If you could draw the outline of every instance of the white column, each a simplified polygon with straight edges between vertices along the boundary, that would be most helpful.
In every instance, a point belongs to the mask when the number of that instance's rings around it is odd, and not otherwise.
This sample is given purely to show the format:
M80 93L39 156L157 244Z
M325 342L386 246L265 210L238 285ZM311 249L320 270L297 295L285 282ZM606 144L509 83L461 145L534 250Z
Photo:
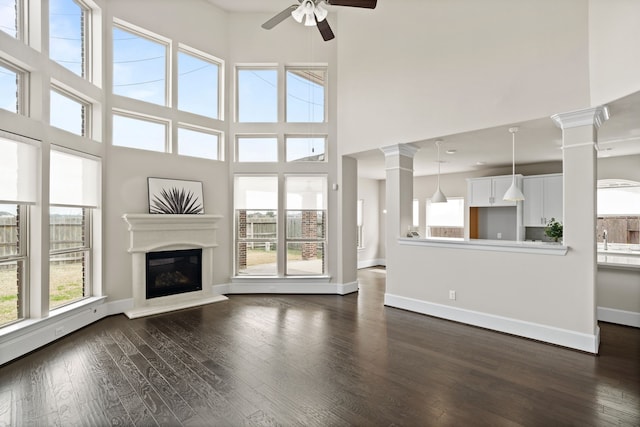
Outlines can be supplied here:
M409 228L412 224L413 178L413 158L419 148L411 144L398 144L381 148L385 155L386 177L386 222L387 248L397 237L405 237Z
M564 225L563 236L564 244L570 247L570 252L580 259L581 267L574 272L574 280L584 284L584 292L589 298L590 319L585 319L593 325L593 330L597 332L597 306L595 298L595 287L597 267L596 240L596 221L597 141L597 132L602 123L609 118L607 107L598 107L553 115L552 120L563 130L563 161Z

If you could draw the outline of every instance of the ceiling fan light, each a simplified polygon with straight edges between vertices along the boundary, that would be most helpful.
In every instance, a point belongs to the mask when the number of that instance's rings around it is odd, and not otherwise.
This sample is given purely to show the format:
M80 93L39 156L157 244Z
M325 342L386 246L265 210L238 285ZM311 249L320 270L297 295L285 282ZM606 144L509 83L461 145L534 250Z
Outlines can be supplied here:
M308 27L315 26L316 26L316 22L315 17L313 11L306 13L306 17L304 25Z
M301 23L305 14L305 12L304 3L301 3L295 10L291 12L291 15L296 22Z
M328 11L321 6L321 3L319 3L315 6L314 13L315 15L318 22L320 22L327 18L328 12Z

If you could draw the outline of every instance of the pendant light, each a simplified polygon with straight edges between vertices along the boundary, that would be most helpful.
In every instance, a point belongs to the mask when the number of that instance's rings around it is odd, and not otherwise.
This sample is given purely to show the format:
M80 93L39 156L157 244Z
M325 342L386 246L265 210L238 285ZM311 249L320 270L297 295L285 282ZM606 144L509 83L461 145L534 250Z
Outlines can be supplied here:
M446 203L447 199L443 192L441 191L440 186L440 145L442 142L442 140L436 140L435 142L437 149L437 159L438 167L437 184L437 188L434 194L431 199L431 203Z
M504 195L503 200L508 201L523 201L525 198L522 192L516 184L515 169L515 135L519 128L517 127L513 127L508 129L512 136L512 183L511 185Z

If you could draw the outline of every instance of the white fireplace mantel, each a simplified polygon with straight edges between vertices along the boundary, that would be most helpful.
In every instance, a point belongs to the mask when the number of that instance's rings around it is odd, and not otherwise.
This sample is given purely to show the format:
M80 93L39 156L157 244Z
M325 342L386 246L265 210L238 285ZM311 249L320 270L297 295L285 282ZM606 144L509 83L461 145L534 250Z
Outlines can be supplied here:
M130 236L128 251L132 256L132 288L134 307L124 313L130 318L141 317L226 300L226 296L213 294L213 249L218 246L216 238L217 227L216 222L221 219L222 215L202 214L176 215L170 214L130 214L123 214L123 220L127 223ZM154 251L191 249L202 248L202 290L150 299L146 299L146 253Z

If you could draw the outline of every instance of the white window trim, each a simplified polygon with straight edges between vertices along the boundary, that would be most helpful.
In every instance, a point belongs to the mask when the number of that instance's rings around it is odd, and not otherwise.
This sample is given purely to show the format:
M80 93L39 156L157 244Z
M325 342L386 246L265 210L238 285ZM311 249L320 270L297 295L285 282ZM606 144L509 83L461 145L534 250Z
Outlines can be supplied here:
M224 161L224 132L217 130L196 125L182 122L178 122L176 128L179 129L183 129L218 136L217 159L213 159L203 158L207 160L218 161ZM176 138L176 146L172 148L174 148L174 152L179 155L178 151L179 139L180 138Z
M225 120L224 108L225 104L225 80L224 75L225 65L225 61L215 56L191 47L181 43L178 43L178 53L181 52L195 57L203 61L209 62L218 67L218 117L211 119L223 121ZM178 97L180 88L178 86ZM176 110L177 108L177 99L176 101ZM178 77L178 73L176 73L176 77Z
M172 153L172 123L171 119L166 119L159 117L141 113L133 112L121 109L113 108L112 111L112 116L119 116L144 121L160 124L165 126L165 139L164 143L165 147L164 153ZM154 150L145 150L134 147L131 147L119 145L114 145L113 140L113 132L111 132L112 138L110 142L112 146L147 151L152 151ZM161 152L163 151L153 151L155 152Z
M328 121L328 95L329 91L328 82L329 73L328 68L328 64L289 64L284 67L284 94L282 95L284 100L284 122L289 123L307 123L326 124ZM325 72L324 93L323 118L322 122L290 122L286 121L288 105L287 98L288 100L287 83L287 79L286 77L288 72L295 70L321 70Z

